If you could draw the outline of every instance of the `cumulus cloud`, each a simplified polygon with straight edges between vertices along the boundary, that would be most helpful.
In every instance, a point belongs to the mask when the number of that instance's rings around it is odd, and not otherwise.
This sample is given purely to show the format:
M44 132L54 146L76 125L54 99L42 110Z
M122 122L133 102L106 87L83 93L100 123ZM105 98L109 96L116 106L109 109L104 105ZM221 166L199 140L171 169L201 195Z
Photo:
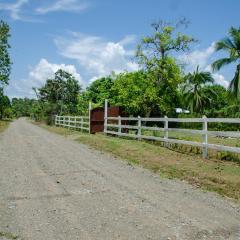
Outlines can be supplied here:
M47 59L41 59L39 63L30 71L29 75L29 79L35 80L33 81L40 84L44 84L47 78L50 78L54 77L55 72L56 72L60 69L61 69L71 74L80 82L81 82L81 77L79 73L77 73L77 71L74 65L58 64L51 63L46 60Z
M51 63L47 60L43 58L43 59L40 60L38 64L31 69L29 73L28 78L19 80L17 81L12 81L7 89L7 92L9 96L14 97L21 97L23 96L34 97L34 93L32 89L32 87L39 87L43 86L46 80L46 79L54 77L55 72L56 72L60 69L66 71L71 74L81 83L82 81L80 74L77 71L74 65L59 64Z
M40 14L45 14L51 12L63 11L78 12L84 10L89 7L89 4L82 2L78 0L57 0L52 4L44 7L40 7L36 9L36 12Z
M199 66L201 70L208 71L212 73L213 78L214 78L216 83L221 85L227 88L229 85L229 83L222 74L217 73L213 73L212 70L211 66L209 63L213 61L212 56L215 51L215 43L213 42L208 48L201 50L196 50L187 54L184 54L179 57L179 59L180 61L185 63L186 65L186 70L190 72L194 71L195 70L197 66Z
M213 42L207 49L201 50L196 50L187 54L184 54L179 57L180 60L187 64L190 71L193 71L199 65L200 68L204 68L208 66L208 63L210 58L214 52L215 50L215 43Z
M113 71L119 73L125 71L134 71L138 69L138 65L131 60L133 56L133 51L127 50L127 46L135 41L135 38L132 36L128 36L118 42L105 41L105 40L99 37L86 35L78 33L72 33L71 38L59 37L55 39L55 43L58 48L61 55L70 59L74 59L90 74L92 79L110 74Z
M22 18L21 13L23 5L27 4L30 1L28 0L18 0L14 3L0 3L0 10L6 11L9 12L10 16L13 20L23 20L23 16Z
M229 86L229 81L227 81L223 75L217 73L213 73L213 78L214 78L216 83L225 87L226 88L230 87Z

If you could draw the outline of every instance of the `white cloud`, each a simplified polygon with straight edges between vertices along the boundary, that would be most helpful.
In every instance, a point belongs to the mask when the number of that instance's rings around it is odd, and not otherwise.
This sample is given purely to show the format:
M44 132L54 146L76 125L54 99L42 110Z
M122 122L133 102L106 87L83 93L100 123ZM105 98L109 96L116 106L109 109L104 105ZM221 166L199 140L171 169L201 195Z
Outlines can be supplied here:
M126 46L136 40L133 36L127 36L122 40L118 42L111 42L106 41L99 37L94 36L90 36L77 33L72 33L72 36L69 38L64 38L60 37L55 39L55 43L58 48L61 55L68 58L72 59L77 60L80 65L91 75L91 79L94 79L98 77L109 75L113 71L119 73L125 71L134 71L138 69L138 65L130 60L133 56L133 51L126 50Z
M213 79L214 78L216 83L225 87L226 88L230 87L229 86L229 81L227 81L223 75L216 73L211 74L213 75Z
M134 35L128 35L126 36L118 43L124 46L130 44L137 42L136 41L136 36Z
M207 71L211 72L213 77L215 81L215 83L219 84L225 87L226 89L229 85L229 83L222 74L217 73L213 73L212 70L210 63L213 59L212 60L212 56L215 51L215 43L213 42L208 48L201 50L196 50L187 54L185 54L181 55L178 59L186 64L186 70L190 72L194 71L197 67L198 66L199 66L201 70Z
M27 4L30 1L28 0L18 0L14 3L0 3L0 10L7 11L10 13L10 17L14 20L21 20L23 19L21 15L21 13L23 5Z
M227 81L223 75L218 73L213 73L211 65L207 65L204 69L206 71L207 71L211 72L213 77L215 81L215 83L219 84L225 87L226 88L230 87L229 86L229 81Z
M184 63L188 64L189 71L193 71L199 65L200 68L205 68L208 64L208 62L215 50L214 45L215 47L215 43L213 42L207 49L201 50L196 50L190 53L181 55L179 58L179 60L183 61Z
M37 8L30 11L23 8L26 4L30 2L29 0L16 0L15 2L9 3L8 1L4 2L0 2L0 11L4 11L8 12L10 17L14 20L28 21L31 22L39 22L39 20L37 19L33 19L32 16L38 14L45 14L50 12L63 11L74 12L78 12L84 10L89 7L89 4L80 0L56 0L51 4L43 6L41 5ZM23 16L23 11L31 16L29 17L31 18Z
M80 74L78 74L76 69L74 65L59 64L49 63L45 58L41 59L39 63L30 71L29 75L29 79L31 79L35 82L43 85L47 78L51 78L54 77L55 72L56 72L60 69L66 71L71 74L80 82L81 82L81 78Z
M32 89L34 87L38 87L36 88L43 86L46 80L46 79L54 77L54 73L60 69L64 70L71 74L81 83L82 80L80 75L77 71L74 65L58 64L51 63L46 60L43 57L36 66L32 68L29 74L28 78L10 82L10 86L7 88L7 92L9 96L14 97L21 97L25 96L30 97L35 97L34 93Z
M78 12L84 10L89 7L89 5L78 0L57 0L52 4L45 7L40 7L36 9L36 12L40 14L45 14L50 12L63 11Z

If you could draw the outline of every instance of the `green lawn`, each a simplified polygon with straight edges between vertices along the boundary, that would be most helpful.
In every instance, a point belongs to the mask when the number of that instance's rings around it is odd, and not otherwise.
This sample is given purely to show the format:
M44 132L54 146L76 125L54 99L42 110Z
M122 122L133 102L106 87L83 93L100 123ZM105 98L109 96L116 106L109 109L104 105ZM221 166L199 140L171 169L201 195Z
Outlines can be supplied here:
M162 147L158 145L143 141L139 141L107 136L100 134L90 135L88 134L57 127L50 127L45 125L41 125L45 128L53 132L64 135L77 141L88 145L98 150L110 153L114 156L120 158L129 162L129 164L136 164L153 171L160 176L172 179L173 178L184 180L193 185L202 189L216 192L220 194L234 199L240 202L240 164L238 163L227 161L223 161L213 158L207 160L202 158L201 155L191 154L185 154Z
M208 142L212 144L217 144L229 146L238 147L240 144L240 139L236 138L232 138L220 137L209 136L208 138ZM199 134L193 134L177 132L172 131L170 132L169 133L169 138L171 138L183 140L194 141L198 142L202 142L202 136ZM147 135L151 135L160 137L164 137L164 133L159 131L144 131L143 134Z

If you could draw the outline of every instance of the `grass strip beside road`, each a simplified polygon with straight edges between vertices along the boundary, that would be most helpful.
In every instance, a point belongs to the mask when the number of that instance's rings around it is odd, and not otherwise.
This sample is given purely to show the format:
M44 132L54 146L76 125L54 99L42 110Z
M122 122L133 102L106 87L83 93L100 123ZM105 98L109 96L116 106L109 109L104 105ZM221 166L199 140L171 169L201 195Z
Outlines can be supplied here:
M4 131L8 126L10 122L11 121L5 120L0 120L0 133Z
M192 155L176 152L163 147L157 146L149 142L132 140L108 136L101 134L90 135L88 134L57 127L52 127L44 125L40 125L49 131L70 137L77 141L90 146L98 150L109 153L116 157L120 158L129 162L129 164L139 165L150 170L163 177L171 179L175 178L186 181L191 184L204 190L216 192L221 195L234 199L240 202L240 164L238 163L231 162L214 159L205 160L198 155Z
M0 239L3 239L1 238L5 239L14 240L18 240L19 239L20 240L18 237L10 233L2 232L0 230Z

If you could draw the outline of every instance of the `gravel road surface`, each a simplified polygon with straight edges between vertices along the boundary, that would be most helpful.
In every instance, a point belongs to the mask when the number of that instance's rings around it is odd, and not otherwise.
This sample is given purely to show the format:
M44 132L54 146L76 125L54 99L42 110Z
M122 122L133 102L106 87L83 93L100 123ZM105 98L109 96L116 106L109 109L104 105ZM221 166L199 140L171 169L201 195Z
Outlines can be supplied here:
M144 239L165 240L198 240L202 239L221 240L240 240L240 210L239 206L212 193L205 193L182 182L164 179L144 169L130 166L126 162L117 160L110 156L91 149L85 145L79 144L62 136L57 135L32 124L23 118L13 122L7 130L0 135L0 239L14 239L14 235L23 240L86 240L90 239L105 240L140 240Z

